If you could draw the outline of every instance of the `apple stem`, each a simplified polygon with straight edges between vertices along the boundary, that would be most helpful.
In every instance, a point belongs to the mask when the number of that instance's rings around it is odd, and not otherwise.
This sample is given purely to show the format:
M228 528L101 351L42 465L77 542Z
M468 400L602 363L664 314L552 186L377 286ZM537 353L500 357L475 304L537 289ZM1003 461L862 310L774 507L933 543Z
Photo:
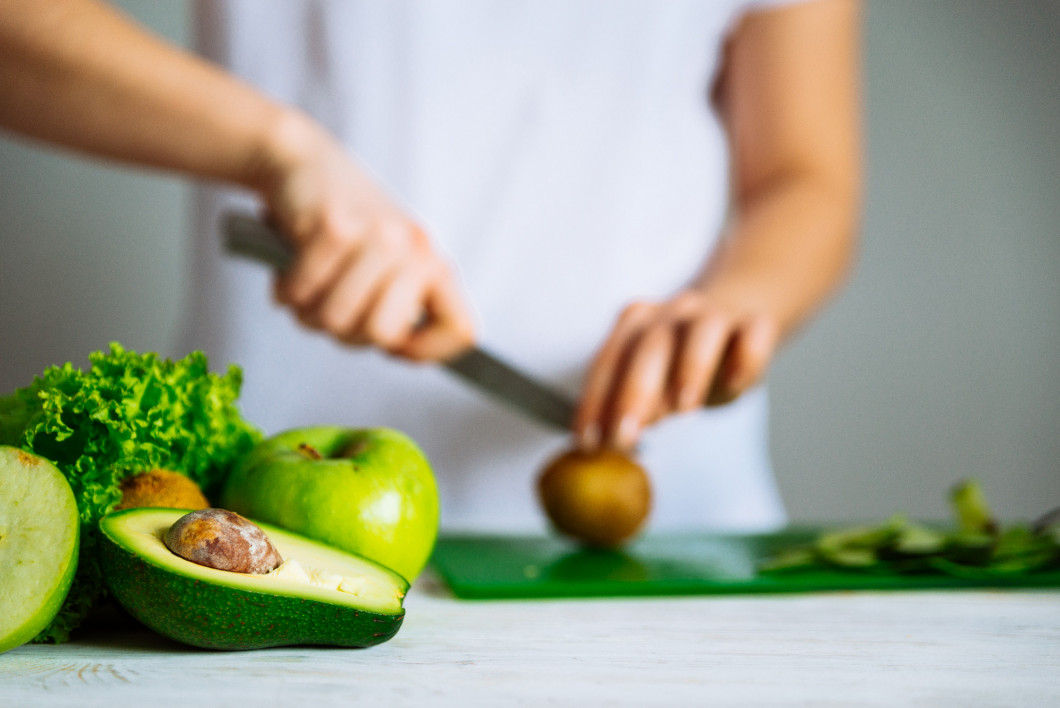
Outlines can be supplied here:
M307 458L315 460L321 460L323 457L316 449L305 443L301 443L298 447L298 451Z

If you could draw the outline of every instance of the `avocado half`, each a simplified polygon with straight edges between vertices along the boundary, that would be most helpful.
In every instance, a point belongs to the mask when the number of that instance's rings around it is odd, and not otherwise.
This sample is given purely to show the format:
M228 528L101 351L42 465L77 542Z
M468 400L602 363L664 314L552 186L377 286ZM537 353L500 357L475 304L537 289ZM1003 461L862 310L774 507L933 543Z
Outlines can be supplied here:
M115 512L100 519L102 565L106 582L115 598L133 617L154 631L177 641L202 648L238 650L301 644L364 647L382 643L396 634L404 618L403 599L409 585L401 576L369 560L266 524L259 524L286 562L293 560L315 577L342 576L344 590L318 585L276 573L256 575L219 570L194 563L172 553L162 541L165 533L187 510L142 508Z

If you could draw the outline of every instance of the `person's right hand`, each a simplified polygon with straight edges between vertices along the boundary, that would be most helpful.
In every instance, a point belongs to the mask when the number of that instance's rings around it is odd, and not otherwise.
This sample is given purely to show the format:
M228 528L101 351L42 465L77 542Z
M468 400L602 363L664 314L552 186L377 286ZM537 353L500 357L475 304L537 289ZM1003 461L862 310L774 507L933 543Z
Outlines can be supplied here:
M472 318L452 270L433 249L425 233L323 129L303 117L294 117L280 127L260 170L262 177L257 186L268 208L268 217L289 237L297 255L289 268L276 279L276 299L292 308L301 322L349 344L378 346L386 352L413 360L445 360L472 345L474 338Z

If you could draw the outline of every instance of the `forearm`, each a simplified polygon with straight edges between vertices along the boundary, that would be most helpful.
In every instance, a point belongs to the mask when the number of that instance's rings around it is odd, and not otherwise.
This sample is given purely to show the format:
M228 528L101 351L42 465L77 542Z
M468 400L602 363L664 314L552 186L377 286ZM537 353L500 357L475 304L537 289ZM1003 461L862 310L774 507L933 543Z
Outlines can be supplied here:
M773 182L743 199L736 209L733 221L715 255L695 281L694 287L717 301L731 303L734 309L747 311L772 319L782 337L789 335L816 312L843 281L853 260L858 216L858 197L854 179L844 184L829 184L810 175L793 175Z
M860 205L861 163L859 52L859 4L850 0L828 0L782 7L763 13L752 13L735 31L719 97L733 155L734 218L722 248L697 284L722 297L735 296L774 321L782 335L790 333L814 313L842 280L852 258Z
M288 123L297 122L288 111L241 82L192 55L157 38L107 6L92 0L58 0L38 1L0 0L0 126L27 136L115 160L184 172L192 175L252 186L266 170L267 145L275 144Z

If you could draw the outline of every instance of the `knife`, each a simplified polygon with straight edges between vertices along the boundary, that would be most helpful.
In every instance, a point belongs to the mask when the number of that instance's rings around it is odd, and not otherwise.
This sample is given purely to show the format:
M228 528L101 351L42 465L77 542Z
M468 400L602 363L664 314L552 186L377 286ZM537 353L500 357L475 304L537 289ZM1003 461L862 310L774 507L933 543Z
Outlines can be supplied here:
M529 376L485 349L476 346L442 363L446 369L483 392L533 418L558 430L570 431L576 405L569 397ZM291 250L277 230L260 219L245 213L229 212L222 217L222 228L226 250L231 253L281 270L287 267L292 259Z

